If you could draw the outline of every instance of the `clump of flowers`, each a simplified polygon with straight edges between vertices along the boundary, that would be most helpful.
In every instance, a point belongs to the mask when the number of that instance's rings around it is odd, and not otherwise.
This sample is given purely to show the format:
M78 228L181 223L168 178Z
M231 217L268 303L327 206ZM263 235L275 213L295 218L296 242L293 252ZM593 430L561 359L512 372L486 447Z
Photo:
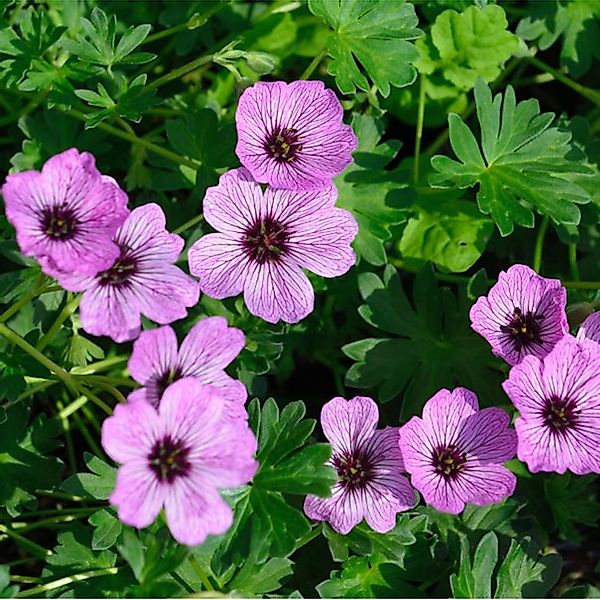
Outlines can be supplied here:
M129 525L139 528L150 526L164 506L167 524L175 539L183 544L194 545L202 543L209 534L222 534L231 526L233 518L231 509L219 494L218 489L239 486L248 482L256 472L258 464L254 459L256 440L244 419L230 419L225 413L223 398L220 391L200 383L196 378L190 377L177 381L167 388L157 409L144 400L116 406L113 416L106 419L102 427L102 445L109 456L122 466L118 469L116 486L109 501L117 506L120 520Z
M549 471L563 473L568 469L577 474L600 473L600 348L595 341L577 341L569 335L556 345L549 355L542 360L534 356L527 357L518 365L512 368L508 378L502 386L520 413L515 425L518 437L518 458L526 463L532 472Z
M236 116L238 139L236 152L241 162L248 170L256 181L280 188L295 190L305 190L325 187L352 162L352 154L358 143L351 127L342 123L343 108L333 91L325 88L321 81L295 81L289 84L280 82L259 82L245 90L240 98Z
M333 453L329 463L338 473L338 481L333 488L331 497L325 499L308 495L305 501L304 511L311 519L328 522L338 533L347 534L364 518L371 528L382 533L389 531L395 527L397 513L413 507L416 502L416 495L408 481L401 473L406 472L398 445L399 428L386 427L380 430L376 429L379 418L378 406L371 398L358 396L348 401L338 396L324 405L321 412L321 425L326 438L331 442Z
M542 358L550 352L556 343L568 333L568 326L566 314L566 292L559 280L543 278L526 265L517 264L499 274L498 282L491 288L487 296L480 297L470 311L472 328L485 338L490 344L494 353L502 358L511 365L517 365L526 355L532 355Z
M110 267L119 255L119 248L112 238L129 213L127 206L128 198L113 178L100 174L95 165L95 158L89 153L72 148L52 157L44 164L41 172L31 170L8 175L2 189L7 218L16 229L17 241L23 254L37 259L46 274L54 276L61 271L86 275L93 275Z
M166 388L175 381L190 376L196 377L201 383L210 385L221 392L226 403L227 412L235 416L245 415L244 404L247 398L247 393L243 384L227 375L223 369L239 354L244 345L245 339L242 330L229 326L223 317L216 316L204 319L193 326L178 350L177 338L174 330L168 326L142 332L134 344L132 353L128 363L128 368L133 379L144 386L128 395L128 401L144 400L157 407Z
M517 443L515 431L509 428L509 415L499 408L479 409L477 396L471 391L460 387L450 391L442 388L424 406L422 418L415 416L400 429L400 447L407 472L411 474L411 483L423 496L426 502L441 511L456 514L462 512L466 504L487 505L502 501L513 493L517 478L502 464L514 457Z
M250 312L271 323L281 320L290 323L300 321L314 309L314 293L311 282L301 269L305 268L322 277L334 277L344 274L354 265L355 255L350 245L359 230L352 213L335 207L337 192L333 186L311 191L291 191L267 187L265 192L244 168L230 171L222 175L217 186L208 189L204 201L204 215L208 223L219 232L202 236L188 251L190 272L199 278L201 291L211 297L221 299L243 293L245 302Z
M168 232L165 227L166 221L163 211L157 204L150 203L134 209L113 237L120 252L116 260L105 270L92 277L84 277L68 273L57 273L56 277L63 288L73 291L84 292L81 302L80 315L84 330L94 335L106 335L118 342L134 339L140 334L141 314L160 324L167 324L186 316L187 308L197 304L199 295L198 283L173 264L183 249L184 241L180 236Z

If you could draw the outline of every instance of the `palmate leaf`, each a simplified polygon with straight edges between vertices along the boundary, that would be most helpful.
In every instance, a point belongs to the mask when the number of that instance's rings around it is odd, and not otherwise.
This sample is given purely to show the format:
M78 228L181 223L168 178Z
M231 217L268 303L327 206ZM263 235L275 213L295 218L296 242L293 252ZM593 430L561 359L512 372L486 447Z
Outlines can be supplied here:
M413 287L414 309L406 295L396 269L389 264L384 271L383 281L373 273L362 273L359 277L359 288L365 303L358 310L365 321L393 337L368 338L348 344L342 348L344 353L357 362L346 373L346 384L360 388L377 388L378 400L388 402L403 392L404 399L401 405L401 419L420 413L426 400L441 388L452 388L459 385L476 391L482 404L492 405L506 402L501 393L501 375L493 369L494 363L486 343L471 330L468 318L469 303L464 289L460 288L458 298L447 288L439 288L430 267L426 267L416 276Z
M309 0L309 7L313 14L322 18L335 31L329 40L328 51L332 59L329 65L329 73L335 76L337 85L341 92L347 94L354 93L357 87L362 90L369 90L370 86L369 82L357 64L357 60L385 98L390 94L390 85L398 87L409 85L416 79L416 71L412 63L417 59L418 53L415 46L407 40L415 40L423 34L417 27L418 21L413 5L400 0L389 2L382 0Z
M433 156L430 163L438 173L431 175L428 182L434 187L470 187L478 183L477 202L482 212L491 216L503 237L513 232L514 224L533 228L534 222L533 208L541 214L549 216L556 224L578 225L581 213L575 203L588 203L591 197L584 189L570 180L574 173L592 173L589 168L571 158L571 133L551 126L554 114L540 112L537 100L531 99L516 103L514 89L509 85L504 95L498 94L492 99L490 88L479 78L474 89L482 138L479 143L469 128L457 114L449 114L450 143L459 161L440 155Z

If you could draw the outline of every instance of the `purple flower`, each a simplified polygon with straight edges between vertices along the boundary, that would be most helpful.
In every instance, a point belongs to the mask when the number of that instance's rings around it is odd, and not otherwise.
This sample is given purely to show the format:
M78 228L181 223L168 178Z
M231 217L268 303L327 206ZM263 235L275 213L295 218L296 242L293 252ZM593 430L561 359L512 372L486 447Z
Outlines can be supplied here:
M399 429L389 427L376 431L379 416L378 407L372 399L358 396L348 401L338 396L324 405L321 412L321 424L325 435L331 443L333 451L329 464L335 468L339 478L332 490L332 496L324 499L308 495L304 504L304 511L310 518L320 521L326 521L339 533L346 534L364 518L373 530L383 533L395 528L397 513L411 508L416 503L416 495L406 478L401 475L405 470L398 444Z
M127 196L111 177L101 175L95 165L95 158L90 154L73 148L54 156L45 163L41 172L31 170L8 175L2 189L7 218L15 228L18 243L23 253L38 260L47 274L53 277L57 270L88 275L93 275L110 266L119 255L119 249L112 239L115 232L128 216Z
M343 111L341 104L332 90L326 89L321 81L296 81L289 84L282 82L259 82L245 90L240 99L236 115L238 139L236 152L241 162L250 172L256 181L284 189L301 190L321 188L330 184L332 178L342 172L352 161L352 153L358 144L351 127L342 123Z
M247 391L242 383L229 377L223 370L239 353L243 347L245 340L243 332L236 328L228 327L226 320L222 317L217 316L207 318L199 322L191 329L178 350L177 338L173 329L168 326L142 332L134 344L133 351L128 363L129 371L133 379L145 386L129 394L128 401L144 400L157 407L166 388L175 381L188 376L195 376L201 383L213 386L221 392L226 402L226 411L233 416L245 416L244 404L247 398Z
M146 527L154 521L164 506L168 526L175 539L183 544L194 545L202 543L209 534L223 534L232 525L232 511L218 493L218 489L239 486L248 482L256 472L258 464L253 457L256 451L256 439L244 420L226 418L222 396L218 390L201 384L197 379L192 377L179 380L167 388L157 410L145 401L122 404L115 407L114 415L105 420L102 427L102 446L111 458L122 465L117 472L116 486L109 500L118 507L118 516L123 523L139 528Z
M586 340L591 340L600 343L600 312L595 312L588 316L579 329L577 335L577 340L581 341Z
M446 389L439 390L425 405L422 418L415 416L400 429L400 449L413 486L422 493L425 501L440 511L457 514L463 510L466 503L485 505L496 503L511 495L516 485L516 477L501 464L514 457L516 450L516 435L514 430L508 428L509 415L497 407L479 410L477 397L472 391L458 387L451 392Z
M211 297L219 299L243 293L248 311L274 324L280 319L289 323L299 322L314 309L314 291L302 267L324 277L334 277L345 273L354 265L355 257L350 245L359 230L355 220L349 212L335 207L337 193L333 185L321 190L300 192L269 188L264 192L245 169L236 169L222 175L217 186L208 189L204 201L204 215L208 223L220 232L202 236L188 251L190 271L199 277L201 290Z
M566 293L559 280L541 277L526 265L512 265L506 272L499 273L498 282L492 287L487 296L480 297L470 310L471 326L491 344L493 352L511 365L518 364L526 355L533 355L542 358L550 352L556 343L568 333L568 326L566 314Z
M542 360L533 356L527 357L510 371L509 377L503 384L504 389L520 413L515 425L518 437L518 458L527 463L530 471L554 471L562 474L568 469L577 474L600 473L600 349L595 341L579 341L568 335Z
M61 285L71 291L85 291L80 306L80 315L84 330L93 335L107 335L119 343L138 337L141 325L140 314L160 324L167 324L186 316L187 308L198 303L199 290L196 282L173 264L183 249L184 241L180 236L169 233L165 228L166 221L162 209L156 204L151 203L135 209L116 233L114 240L120 250L119 256L109 268L93 277L82 277L66 273L58 273L56 277Z

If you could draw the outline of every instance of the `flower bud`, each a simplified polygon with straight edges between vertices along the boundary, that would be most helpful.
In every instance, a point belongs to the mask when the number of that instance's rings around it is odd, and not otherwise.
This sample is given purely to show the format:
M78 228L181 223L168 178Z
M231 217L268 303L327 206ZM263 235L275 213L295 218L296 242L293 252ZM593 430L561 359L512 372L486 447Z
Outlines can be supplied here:
M275 58L271 55L265 52L260 52L252 51L247 53L245 57L248 65L253 71L260 75L266 75L270 73L274 70L276 63Z

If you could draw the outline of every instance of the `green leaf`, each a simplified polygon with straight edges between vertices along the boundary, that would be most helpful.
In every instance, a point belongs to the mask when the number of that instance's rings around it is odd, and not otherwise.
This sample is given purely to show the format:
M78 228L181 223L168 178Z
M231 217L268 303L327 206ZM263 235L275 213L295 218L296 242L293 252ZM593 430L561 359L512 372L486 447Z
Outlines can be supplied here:
M369 338L348 344L341 350L356 362L346 373L346 384L360 388L378 388L377 395L380 402L388 402L403 392L404 400L401 406L401 419L420 413L426 400L442 387L451 388L460 385L476 391L482 403L489 405L506 403L500 392L501 376L493 367L487 344L471 330L468 314L471 305L462 286L457 297L446 287L439 288L431 268L426 266L415 278L413 286L413 307L407 297L396 269L388 265L382 280L373 273L363 273L359 275L360 294L365 302L359 309L359 313L367 323L394 337Z
M64 352L64 358L67 363L74 366L85 366L94 359L104 359L104 350L88 339L84 337L74 330L73 334L70 339L69 344Z
M91 545L91 550L106 550L112 547L116 542L122 530L121 522L114 516L113 512L106 509L102 509L90 515L88 522L95 528L92 536Z
M398 87L409 85L416 79L416 72L412 64L417 59L418 53L414 45L408 41L420 37L423 33L417 28L418 20L413 5L402 0L396 0L393 6L383 0L309 0L309 8L313 14L322 18L334 31L328 45L328 53L332 58L328 70L336 79L336 84L342 93L353 94L357 88L367 91L371 87L364 73L366 73L385 98L390 94L390 85ZM357 61L365 71L360 71Z
M498 540L496 534L490 531L483 536L476 549L471 567L470 545L467 536L461 536L461 554L458 574L451 574L450 582L454 598L490 598L492 577L498 558Z
M490 90L480 78L475 88L478 118L482 134L480 147L471 131L456 114L449 115L450 141L459 161L438 155L431 158L431 164L438 173L429 177L430 184L435 187L470 187L479 182L477 199L480 211L491 216L503 237L512 233L515 224L531 228L534 223L533 206L541 215L548 215L556 224L577 225L580 220L580 212L576 204L589 202L590 196L583 188L568 179L575 173L591 172L589 168L568 156L572 149L570 132L550 126L554 116L550 113L540 114L537 100L530 99L517 104L513 88L508 86L504 95L497 94L493 100Z
M109 498L113 491L115 486L117 469L109 465L99 458L86 452L84 458L86 465L93 473L78 473L70 476L62 483L61 489L74 495L94 499L105 500Z
M31 494L39 489L52 489L59 480L62 462L49 453L59 445L56 439L62 429L55 419L49 420L41 413L29 423L31 409L21 402L6 409L6 420L0 424L0 505L4 506L10 515L14 517L22 512L24 504L29 504L36 498Z
M0 565L0 598L14 598L19 590L18 586L10 586L10 578L9 567L5 565Z
M454 199L445 200L436 195L436 197L419 199L417 216L410 219L402 235L399 245L399 249L408 266L418 269L426 262L433 262L442 272L463 272L470 268L481 256L493 231L493 222L482 215L471 202Z
M282 585L281 580L293 573L292 567L293 563L291 560L284 558L274 558L260 566L255 565L251 561L247 561L228 585L230 592L237 592L242 596L260 596L279 589Z
M490 4L481 9L470 5L461 14L452 9L444 11L436 19L428 36L417 41L416 45L421 55L415 64L420 73L432 78L437 85L449 84L462 91L468 91L473 88L478 77L490 82L497 78L506 62L519 47L519 41L516 35L507 30L508 24L504 9L497 4Z
M561 570L562 560L558 554L550 554L542 555L540 549L529 537L519 540L512 539L508 552L497 573L497 588L493 598L537 598L547 596L549 591L558 579Z

